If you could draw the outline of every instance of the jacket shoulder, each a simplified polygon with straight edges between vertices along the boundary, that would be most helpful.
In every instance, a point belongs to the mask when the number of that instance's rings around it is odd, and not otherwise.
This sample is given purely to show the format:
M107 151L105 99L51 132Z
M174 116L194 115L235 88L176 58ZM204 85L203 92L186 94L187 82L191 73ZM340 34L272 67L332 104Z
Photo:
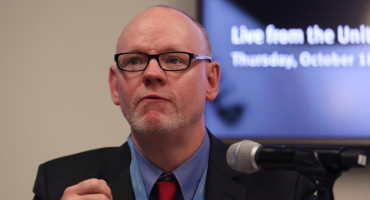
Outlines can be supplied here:
M119 166L125 165L129 164L131 160L130 151L126 142L125 144L120 147L109 147L96 149L78 153L54 159L41 165L47 170L47 175L51 175L57 177L62 178L67 175L69 176L65 178L77 177L88 178L85 176L93 176L99 178L109 179L112 175L105 173L108 171L114 173L115 169Z
M53 159L42 164L44 167L51 168L65 168L66 164L68 166L72 165L76 167L76 166L80 165L95 164L103 163L111 158L112 155L116 155L119 151L119 147L104 147L106 148L102 148L90 150L78 153L65 156L54 159ZM91 167L96 166L98 165L94 165L92 166L88 166Z
M107 182L121 172L119 171L130 165L131 157L128 145L126 143L120 147L110 147L91 150L75 154L62 157L48 161L40 165L38 171L34 187L34 194L42 199L40 196L49 197L46 199L59 199L63 193L64 189L72 185L74 185L84 180L92 178L105 179Z

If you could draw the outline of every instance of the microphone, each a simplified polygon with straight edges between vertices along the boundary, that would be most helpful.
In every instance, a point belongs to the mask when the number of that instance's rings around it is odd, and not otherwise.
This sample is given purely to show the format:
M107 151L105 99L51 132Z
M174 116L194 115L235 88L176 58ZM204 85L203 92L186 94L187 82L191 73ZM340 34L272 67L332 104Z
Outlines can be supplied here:
M361 150L352 150L341 147L330 147L308 146L292 146L262 145L250 140L244 140L231 145L227 151L226 159L229 166L236 171L249 174L263 169L266 170L274 169L289 170L295 170L307 175L319 175L331 173L337 173L348 169L352 167L365 167L367 157Z

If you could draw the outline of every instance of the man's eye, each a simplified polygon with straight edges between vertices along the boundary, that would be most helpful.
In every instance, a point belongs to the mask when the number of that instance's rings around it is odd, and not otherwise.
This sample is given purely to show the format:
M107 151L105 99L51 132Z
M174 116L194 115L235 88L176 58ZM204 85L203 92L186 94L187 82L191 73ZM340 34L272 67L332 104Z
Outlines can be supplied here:
M170 64L177 65L185 63L184 62L181 58L177 57L172 57L168 58L168 59L167 63Z
M142 63L141 59L137 58L130 58L127 62L128 65L137 65L141 63Z
M177 64L179 62L178 58L170 58L169 61L169 63L173 64Z

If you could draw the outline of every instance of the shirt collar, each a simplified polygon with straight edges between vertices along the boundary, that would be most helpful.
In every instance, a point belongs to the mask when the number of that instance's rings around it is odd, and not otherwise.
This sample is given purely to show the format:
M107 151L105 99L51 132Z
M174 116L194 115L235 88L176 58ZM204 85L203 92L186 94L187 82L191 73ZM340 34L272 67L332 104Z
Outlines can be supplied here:
M178 181L183 196L185 200L193 199L195 193L202 176L208 164L210 146L209 137L206 130L206 133L201 145L195 153L187 160L172 172ZM163 171L152 163L142 155L134 144L135 155L136 154L137 161L143 181L147 196L149 197L152 189L155 183Z

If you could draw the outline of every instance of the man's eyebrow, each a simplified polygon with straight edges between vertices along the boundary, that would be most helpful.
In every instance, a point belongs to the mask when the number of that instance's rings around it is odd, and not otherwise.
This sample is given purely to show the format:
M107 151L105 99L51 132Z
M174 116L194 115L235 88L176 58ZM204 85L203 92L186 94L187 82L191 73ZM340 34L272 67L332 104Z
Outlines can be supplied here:
M174 51L182 51L189 52L189 49L182 47L184 46L173 44L175 45L169 45L166 47L158 49L154 48L149 50L154 50L158 51L155 53L160 53ZM142 47L136 47L132 48L126 49L124 51L120 50L121 51L117 51L117 53L131 52L135 52L150 53L144 48L146 47L140 48Z
M176 52L174 51L183 52L188 52L188 50L186 50L183 48L165 48L162 50L155 53L158 54L156 53L172 52ZM143 53L152 54L146 51L135 49L128 49L130 50L121 51L116 53L130 53L134 52Z

